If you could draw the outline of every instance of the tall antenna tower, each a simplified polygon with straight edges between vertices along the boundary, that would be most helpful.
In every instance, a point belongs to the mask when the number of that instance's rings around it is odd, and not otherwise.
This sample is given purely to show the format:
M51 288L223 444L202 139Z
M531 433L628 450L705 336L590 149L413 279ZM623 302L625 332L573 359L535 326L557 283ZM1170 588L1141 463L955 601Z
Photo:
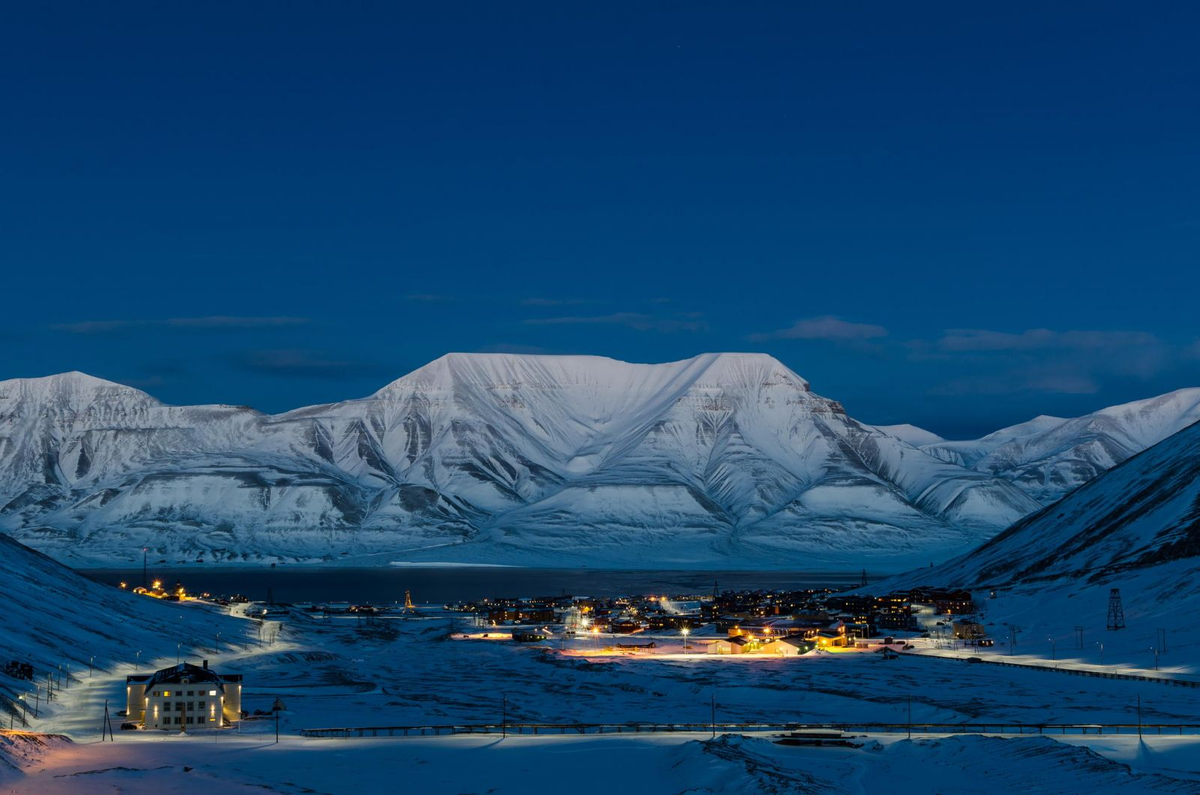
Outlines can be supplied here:
M410 589L405 589L405 604L404 606L406 610L414 610L414 606L412 601Z
M1111 588L1108 605L1107 630L1118 630L1126 627L1120 592L1118 588Z

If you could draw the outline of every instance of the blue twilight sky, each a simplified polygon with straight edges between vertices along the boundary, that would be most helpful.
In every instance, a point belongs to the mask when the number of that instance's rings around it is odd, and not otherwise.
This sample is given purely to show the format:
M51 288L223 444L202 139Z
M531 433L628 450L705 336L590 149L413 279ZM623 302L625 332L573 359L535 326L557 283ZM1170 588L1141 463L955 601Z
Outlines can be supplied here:
M770 352L866 422L912 422L951 436L974 435L1040 413L1071 414L1200 383L1200 57L1200 5L1193 3L478 3L9 3L0 32L0 379L77 369L138 386L169 402L228 402L274 411L365 394L449 350L587 353L655 363L723 349Z

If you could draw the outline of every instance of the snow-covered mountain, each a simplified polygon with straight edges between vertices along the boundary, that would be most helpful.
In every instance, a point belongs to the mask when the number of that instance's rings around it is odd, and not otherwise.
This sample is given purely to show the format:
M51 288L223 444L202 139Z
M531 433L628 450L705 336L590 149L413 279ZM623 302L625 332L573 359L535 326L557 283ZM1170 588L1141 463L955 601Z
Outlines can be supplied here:
M944 438L930 431L911 424L899 424L884 426L872 426L877 430L897 438L915 447L921 447L927 445L934 445L946 442Z
M1062 500L1021 521L968 554L921 574L923 580L984 586L1048 580L1100 580L1118 574L1184 561L1193 569L1200 559L1200 424L1193 424L1069 494Z
M1074 419L1041 416L1022 424L1003 429L974 441L940 441L918 444L921 449L944 460L1011 481L1043 505L1047 505L1123 461L1170 436L1200 419L1200 387L1180 390L1156 397L1111 407Z
M1194 674L1191 664L1200 645L1200 470L1200 424L1193 424L1154 446L1134 456L966 554L938 566L927 567L875 583L868 589L876 593L919 586L960 587L972 590L999 642L1004 642L1011 626L1021 637L1016 653L1053 656L1056 643L1060 657L1146 669L1161 662L1164 670ZM1119 589L1126 628L1108 631L1108 604L1112 588Z
M664 365L631 364L598 357L451 354L399 379L368 398L272 415L230 406L170 407L139 391L79 374L0 382L0 528L56 557L95 564L136 560L144 544L163 558L228 562L412 560L635 567L764 566L814 568L863 564L892 568L939 559L964 550L1038 507L1034 501L1002 479L939 459L847 416L839 404L813 393L805 380L765 354L708 354Z

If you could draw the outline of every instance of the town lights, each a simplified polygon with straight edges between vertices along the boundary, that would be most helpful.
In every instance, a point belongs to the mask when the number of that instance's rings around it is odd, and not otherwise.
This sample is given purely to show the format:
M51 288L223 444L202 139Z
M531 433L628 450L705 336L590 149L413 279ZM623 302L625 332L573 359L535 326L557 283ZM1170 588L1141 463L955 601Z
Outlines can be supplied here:
M684 639L683 644L684 653L686 654L689 647L688 642L688 637L690 633L689 627L683 626L680 631Z

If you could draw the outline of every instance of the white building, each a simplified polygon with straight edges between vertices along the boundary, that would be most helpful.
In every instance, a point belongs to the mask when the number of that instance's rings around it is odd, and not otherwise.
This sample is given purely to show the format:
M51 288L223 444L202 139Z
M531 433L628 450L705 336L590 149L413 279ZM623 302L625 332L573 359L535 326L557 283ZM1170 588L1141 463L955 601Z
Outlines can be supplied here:
M127 714L130 721L141 722L146 729L174 729L185 732L188 728L221 727L241 719L242 675L220 675L209 669L206 659L201 667L185 663L150 674L127 676Z

